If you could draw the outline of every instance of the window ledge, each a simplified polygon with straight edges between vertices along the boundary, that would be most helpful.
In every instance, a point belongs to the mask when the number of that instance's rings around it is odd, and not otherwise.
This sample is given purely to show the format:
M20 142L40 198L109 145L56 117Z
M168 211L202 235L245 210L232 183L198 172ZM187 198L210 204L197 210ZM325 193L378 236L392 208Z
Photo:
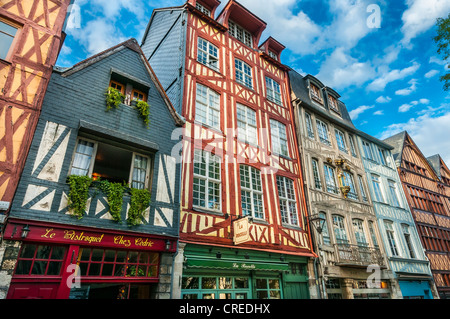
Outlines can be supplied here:
M300 226L288 224L282 222L282 227L295 230L299 231L303 231L303 230Z
M204 66L218 74L224 78L225 78L225 75L219 70L221 69L217 69L212 67L197 60L197 63L202 64L200 65Z
M209 125L196 120L194 120L194 124L199 125L206 129L214 131L223 135L225 133L219 128L217 128L210 126Z
M192 209L193 211L201 213L206 213L224 217L224 215L221 211L217 210L209 209L197 206L193 206Z

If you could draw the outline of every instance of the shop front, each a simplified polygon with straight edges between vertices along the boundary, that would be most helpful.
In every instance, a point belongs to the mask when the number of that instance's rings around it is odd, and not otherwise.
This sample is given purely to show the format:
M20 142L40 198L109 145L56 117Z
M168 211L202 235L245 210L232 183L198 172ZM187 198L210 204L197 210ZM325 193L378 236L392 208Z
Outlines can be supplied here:
M283 299L294 297L301 299L309 299L306 266L307 261L306 257L291 256L278 253L270 253L261 251L211 246L191 245L186 246L184 250L184 265L181 289L181 299Z
M42 223L39 222L24 224L19 221L10 221L4 235L4 240L22 241L18 251L7 299L146 299L155 298L158 294L161 276L171 275L160 270L169 268L161 266L165 263L171 264L170 259L176 249L176 239L146 234L120 233L107 230L103 230Z

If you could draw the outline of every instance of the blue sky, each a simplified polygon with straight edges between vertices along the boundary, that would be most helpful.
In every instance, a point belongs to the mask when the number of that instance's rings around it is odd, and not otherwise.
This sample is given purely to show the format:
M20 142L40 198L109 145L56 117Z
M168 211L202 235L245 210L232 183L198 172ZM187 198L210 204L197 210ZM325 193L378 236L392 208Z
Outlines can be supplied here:
M443 91L443 84L438 78L446 72L447 65L436 53L437 47L432 39L436 32L435 22L437 17L446 17L450 12L450 0L240 0L238 1L268 24L262 36L261 42L271 35L286 46L281 58L283 63L295 69L303 75L310 74L316 76L326 85L335 89L347 107L357 128L381 140L406 129L427 157L439 153L450 166L450 93ZM67 38L56 65L68 67L92 55L133 37L140 42L154 8L183 5L184 0L75 0L74 13L79 9L80 15L74 15L66 30ZM228 1L223 0L218 12Z

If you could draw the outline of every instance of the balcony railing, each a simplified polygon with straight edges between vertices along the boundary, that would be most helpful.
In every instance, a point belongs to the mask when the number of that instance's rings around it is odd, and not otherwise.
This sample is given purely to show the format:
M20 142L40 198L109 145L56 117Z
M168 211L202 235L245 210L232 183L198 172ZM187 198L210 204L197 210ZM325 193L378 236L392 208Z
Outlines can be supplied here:
M362 266L366 266L375 264L381 267L385 266L385 262L380 250L376 248L364 246L354 245L339 243L341 244L336 244L336 249L338 258L337 263L340 264L344 264Z

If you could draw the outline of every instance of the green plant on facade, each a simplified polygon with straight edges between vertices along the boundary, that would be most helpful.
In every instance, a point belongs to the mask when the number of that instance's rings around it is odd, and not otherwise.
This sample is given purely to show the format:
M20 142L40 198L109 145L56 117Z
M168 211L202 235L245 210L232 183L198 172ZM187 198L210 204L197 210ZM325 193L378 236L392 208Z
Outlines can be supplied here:
M127 221L129 226L135 226L140 224L146 209L150 206L151 194L147 189L140 189L130 188L120 183L113 183L106 180L101 181L95 181L95 186L106 195L109 206L109 211L112 217L115 222L122 222L123 195L128 192L130 195L130 206ZM93 178L86 176L71 175L66 179L69 185L68 204L69 209L72 211L72 214L80 219L84 217L86 209L87 202L89 198L89 189L93 182Z
M73 215L81 219L85 214L86 207L89 196L89 188L92 183L92 178L85 176L70 175L67 180L70 188L68 196L68 206L70 210L72 210Z
M150 107L148 103L144 101L138 100L135 107L136 108L139 114L140 118L142 118L142 119L148 128L150 119L149 117L150 113Z
M151 194L147 189L139 189L131 188L130 191L131 195L130 204L130 208L129 208L127 221L130 226L134 226L139 224L141 220L144 215L146 209L150 206Z
M106 103L107 111L113 108L118 108L119 106L122 102L125 96L115 88L109 87L107 90L106 94L105 92L106 98Z
M109 205L109 210L112 217L114 221L119 222L121 221L121 215L123 203L123 194L125 190L125 186L120 183L112 183L106 180L104 180L99 182L98 186L101 191L107 196L107 200Z

